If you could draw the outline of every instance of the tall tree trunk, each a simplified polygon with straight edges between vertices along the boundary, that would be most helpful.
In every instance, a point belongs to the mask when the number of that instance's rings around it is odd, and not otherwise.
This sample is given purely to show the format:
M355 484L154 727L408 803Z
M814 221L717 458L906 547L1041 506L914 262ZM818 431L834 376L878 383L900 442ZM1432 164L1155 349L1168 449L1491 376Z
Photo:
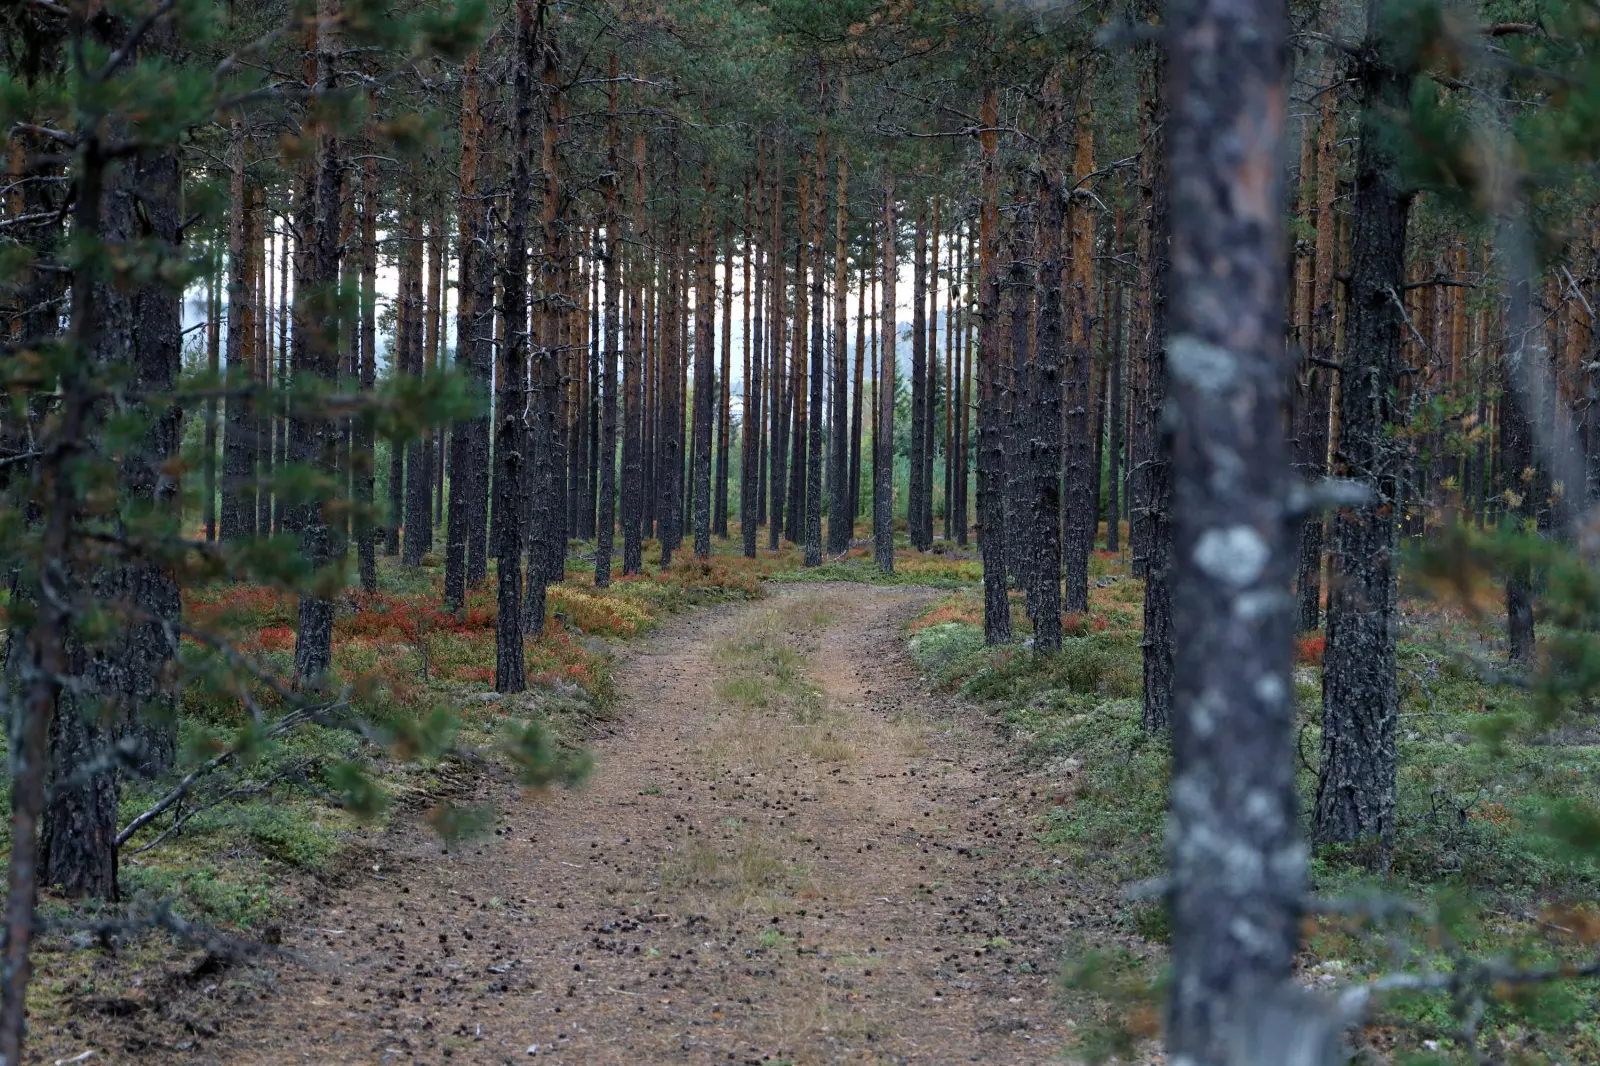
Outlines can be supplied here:
M925 200L919 204L915 227L912 280L911 365L911 399L909 437L907 517L908 538L913 549L924 551L930 546L924 540L921 519L925 492L923 455L928 446L926 410L929 402L928 389L926 300L927 254L927 205Z
M207 543L217 541L217 498L218 399L214 395L206 399L204 419L202 520ZM207 273L207 304L206 347L208 376L215 380L220 375L220 321L222 304L219 266Z
M527 451L531 459L531 476L525 480L531 496L522 625L525 634L542 634L546 616L546 594L550 578L550 561L558 538L564 537L565 512L556 486L564 477L558 418L562 335L560 301L563 291L564 248L563 195L558 152L561 131L558 58L552 29L541 23L538 57L543 111L541 165L544 181L540 233L540 252L534 275L538 278L530 321L529 431Z
M496 548L497 570L497 613L495 691L505 693L522 692L526 687L524 633L522 623L522 557L523 537L521 497L527 441L525 419L530 342L527 249L534 191L530 165L536 69L544 64L541 41L546 1L517 0L515 50L513 58L512 174L501 285L503 340L498 349L493 516L499 528Z
M331 389L338 379L340 310L334 295L339 277L342 168L336 131L326 124L317 130L317 150L311 184L314 196L310 227L301 227L301 246L308 246L306 286L296 285L296 354L305 360L292 368L293 376ZM301 685L318 685L332 663L333 602L325 596L312 591L301 595L295 653L295 677ZM291 423L291 439L300 445L295 459L315 470L323 480L338 477L337 448L341 436L337 420L316 412L302 415ZM325 98L336 89L337 30L340 0L317 0L316 83L318 95ZM328 567L335 559L326 513L319 499L303 505L294 523L304 558L316 568ZM304 332L304 345L297 341Z
M788 404L790 393L785 359L790 345L787 318L787 284L783 234L783 200L782 153L777 153L774 161L772 227L769 249L771 268L771 325L769 333L771 364L769 373L771 418L769 453L770 472L768 477L770 494L768 549L777 551L783 529L787 484Z
M848 527L846 531L846 550L854 538L854 527L860 511L862 464L862 444L865 373L867 353L868 288L869 268L864 261L858 276L859 283L851 405L848 504Z
M1165 63L1154 48L1142 72L1148 136L1144 150L1152 162L1147 224L1149 282L1145 292L1144 384L1145 456L1140 458L1143 466L1144 531L1146 592L1144 606L1142 727L1151 732L1166 729L1171 719L1173 674L1172 601L1168 568L1171 543L1171 446L1162 418L1166 397L1167 290L1169 265L1167 256L1169 163L1167 159L1164 128L1167 109L1164 96Z
M731 431L731 373L733 286L733 263L731 230L724 225L722 237L723 286L722 290L721 362L717 383L717 405L715 491L713 518L713 533L725 540L729 534L729 491Z
M760 441L762 437L764 385L762 370L765 358L764 335L765 258L757 244L757 235L762 224L762 200L765 178L765 140L758 140L758 159L755 179L746 185L746 218L743 246L745 274L744 312L745 371L744 379L744 408L742 416L740 521L742 554L747 558L756 559L759 501Z
M628 319L623 356L623 444L621 498L620 506L623 536L623 575L636 575L642 571L642 529L644 510L643 422L644 416L643 365L648 313L643 291L649 286L648 271L650 260L643 248L636 246L628 260ZM628 237L635 239L645 238L645 227L641 224L645 195L646 140L643 132L636 132L634 142L632 165L633 191L628 207L629 214Z
M371 394L376 386L376 345L378 170L375 141L375 117L369 113L362 144L362 201L360 225L360 276L361 298L359 329L360 348L359 389L364 394ZM377 591L374 515L376 461L374 451L374 430L370 420L363 417L355 420L352 460L354 478L355 518L359 581L363 592L372 593Z
M1112 311L1108 326L1109 386L1107 452L1107 551L1120 552L1122 500L1120 494L1122 445L1125 432L1124 420L1123 343L1124 331L1123 282L1113 266L1107 280L1113 288ZM1123 214L1119 207L1115 216L1112 255L1120 254L1123 244Z
M927 366L926 401L924 407L924 440L922 480L923 488L922 509L919 518L924 545L931 549L933 538L933 471L935 454L938 449L936 426L940 382L937 343L939 277L938 257L941 235L941 202L938 196L933 199L927 281L928 311L926 316L927 338Z
M826 132L817 134L814 180L815 201L808 238L810 249L810 355L806 461L807 479L804 519L804 564L809 567L820 565L822 560L822 510L824 455L824 388L826 377L826 353L825 324L826 312L824 242L826 211L826 181L827 143Z
M464 63L460 122L462 143L459 167L457 212L458 282L455 361L458 371L464 372L486 413L490 408L492 383L491 350L478 339L490 326L492 309L479 303L482 280L493 270L488 251L487 215L480 192L480 169L484 121L481 109L479 76L481 55L475 50ZM458 421L452 428L448 458L450 466L444 602L446 610L459 611L464 606L467 587L471 581L471 557L484 554L481 537L482 515L487 503L487 416Z
M1096 500L1092 494L1093 479L1092 416L1092 322L1095 239L1095 204L1085 200L1075 200L1070 209L1072 243L1069 292L1070 344L1066 374L1066 512L1064 564L1064 610L1079 614L1088 611L1088 562L1094 542ZM1094 172L1094 145L1090 94L1085 89L1079 102L1073 172L1080 177Z
M835 199L834 254L834 340L832 356L832 376L833 388L830 415L829 476L830 501L828 553L837 556L847 552L853 535L855 508L851 497L855 484L852 462L858 460L848 436L849 426L847 377L848 283L848 152L842 144L838 150L838 168ZM841 83L841 103L847 99L845 85ZM858 369L855 388L859 399L860 378ZM859 427L859 405L855 423Z
M1315 211L1316 229L1311 307L1311 364L1306 367L1302 422L1298 429L1300 446L1298 460L1302 476L1313 481L1326 474L1329 439L1329 408L1332 392L1330 363L1335 359L1334 285L1335 219L1333 207L1337 183L1337 89L1331 86L1323 95L1316 141ZM1325 518L1320 512L1304 516L1299 529L1299 557L1296 577L1297 627L1303 631L1316 629L1321 621L1321 579Z
M998 390L1001 373L999 246L998 217L999 210L998 117L998 91L991 85L983 90L981 118L982 180L980 212L980 229L978 357L978 531L983 568L985 640L989 644L1009 643L1011 634L1006 575L1005 468L1002 415Z
M1323 730L1314 826L1316 839L1327 842L1371 841L1384 852L1395 828L1396 747L1395 521L1393 513L1401 459L1387 433L1396 418L1391 391L1398 372L1403 320L1393 297L1404 285L1404 252L1411 194L1399 186L1393 141L1377 127L1379 115L1406 107L1410 73L1392 68L1376 35L1382 0L1369 5L1370 35L1352 69L1363 116L1354 177L1345 354L1339 385L1339 442L1335 457L1341 475L1362 483L1372 495L1364 504L1340 509L1330 522L1327 633L1323 685Z
M703 202L700 240L698 244L695 310L693 430L694 436L694 553L701 560L709 559L711 548L712 520L711 477L715 398L714 366L715 252L711 203L715 190L708 163L703 170Z
M1265 1006L1290 993L1306 879L1306 850L1297 831L1291 666L1293 605L1285 594L1294 565L1289 456L1284 434L1284 228L1282 191L1287 9L1269 1L1192 0L1174 8L1168 34L1172 111L1167 123L1172 197L1173 324L1167 421L1172 440L1172 555L1184 563L1172 571L1175 648L1172 729L1174 759L1168 837L1173 973L1166 1041L1171 1061L1213 1066L1240 1061L1240 1047L1254 1047L1260 1063L1313 1055L1304 1033L1284 1033L1265 1021Z
M425 240L423 221L424 207L420 172L414 172L406 213L399 279L399 297L405 307L399 364L400 372L419 379L425 371L425 340L429 310L424 302ZM408 566L420 566L426 553L431 550L431 478L428 463L428 441L421 431L405 445L404 525L403 563Z
M661 508L660 535L663 568L670 566L672 553L681 545L684 496L684 462L683 455L685 408L682 386L681 368L687 355L682 346L682 319L687 313L687 261L679 201L675 196L666 254L667 268L659 339L658 379L660 383L659 416L658 484ZM678 188L675 163L672 188Z
M1057 652L1061 645L1061 606L1060 597L1061 525L1060 435L1062 426L1062 350L1064 346L1061 239L1064 223L1064 202L1068 192L1062 179L1062 117L1060 71L1052 68L1044 84L1045 130L1038 249L1038 338L1027 422L1028 469L1030 498L1028 521L1032 528L1032 569L1026 595L1034 625L1035 652Z
M807 166L808 158L802 155L797 182L797 217L794 274L794 315L791 327L793 341L788 392L792 421L789 431L789 492L786 504L785 537L797 545L803 542L805 509L808 491L807 423L810 289L808 282L808 248L812 233L811 174Z
M601 381L602 399L598 467L598 514L596 526L595 584L602 588L610 586L616 510L617 408L617 370L621 345L620 298L624 243L619 206L622 163L617 115L618 103L618 61L615 53L610 57L606 139L608 175L605 179L602 260L604 275L604 349ZM632 407L630 396L624 407Z
M253 378L253 315L250 308L254 295L248 226L251 191L246 175L246 139L242 115L232 119L232 137L229 151L230 179L226 361L228 391L225 398L221 508L218 536L227 543L255 535L254 446L252 401L241 391Z
M1003 514L1006 568L1012 585L1024 590L1032 583L1030 575L1036 571L1034 547L1029 541L1032 531L1027 518L1030 492L1027 456L1021 444L1032 432L1025 422L1029 412L1031 363L1034 343L1033 318L1034 231L1035 219L1031 204L1020 203L1013 218L1009 238L1009 260L1004 288L1004 319L1009 332L1009 358L997 383L1002 430ZM1019 201L1026 190L1019 186L1017 192Z
M893 519L894 386L896 370L896 334L895 283L897 270L896 243L898 228L896 193L893 173L886 171L883 185L882 246L881 270L884 290L882 312L879 373L876 385L876 414L874 422L874 557L881 573L892 573L894 568Z

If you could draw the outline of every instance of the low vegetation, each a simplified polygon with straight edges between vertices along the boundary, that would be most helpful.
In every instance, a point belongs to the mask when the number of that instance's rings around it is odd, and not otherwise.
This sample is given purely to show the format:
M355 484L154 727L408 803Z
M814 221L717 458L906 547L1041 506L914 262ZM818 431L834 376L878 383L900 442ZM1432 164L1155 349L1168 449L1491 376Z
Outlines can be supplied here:
M1506 958L1530 968L1591 963L1600 934L1600 869L1591 850L1576 849L1600 798L1595 769L1600 726L1588 707L1550 728L1539 724L1523 689L1486 683L1479 664L1504 634L1471 613L1417 596L1407 601L1400 643L1401 731L1397 834L1376 874L1363 853L1323 846L1313 855L1313 886L1319 898L1340 901L1340 913L1317 915L1305 927L1301 982L1316 987L1341 986L1395 967L1448 970L1465 958ZM1087 615L1066 619L1061 652L1039 657L1022 644L988 648L983 641L981 599L972 591L952 592L908 626L911 652L932 681L990 708L1026 762L1048 772L1056 790L1037 834L1090 889L1109 899L1163 873L1169 744L1140 728L1140 583L1103 558ZM1585 980L1507 986L1482 1018L1481 1038L1514 1062L1590 1062L1600 1058L1600 982ZM1157 1032L1152 996L1162 981L1148 951L1129 950L1065 959L1070 983L1120 1002L1119 1021L1087 1038L1083 1050L1112 1055ZM1446 1064L1473 1061L1453 1033L1449 991L1392 996L1362 1032L1367 1060ZM1299 639L1295 672L1302 812L1313 805L1319 744L1321 633ZM1153 949L1164 946L1169 930L1160 904L1141 898L1118 902L1121 929ZM1013 602L1014 626L1027 633L1020 602ZM1378 904L1379 894L1399 894L1399 907Z

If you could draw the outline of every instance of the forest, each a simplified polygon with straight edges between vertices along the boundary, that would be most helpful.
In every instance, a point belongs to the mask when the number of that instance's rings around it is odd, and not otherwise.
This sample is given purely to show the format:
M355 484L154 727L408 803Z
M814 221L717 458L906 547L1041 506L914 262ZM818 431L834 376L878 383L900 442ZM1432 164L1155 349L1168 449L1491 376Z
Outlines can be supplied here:
M1587 0L14 0L0 6L0 535L6 902L0 933L0 1063L172 1062L1103 1062L1215 1066L1600 1062L1600 6Z

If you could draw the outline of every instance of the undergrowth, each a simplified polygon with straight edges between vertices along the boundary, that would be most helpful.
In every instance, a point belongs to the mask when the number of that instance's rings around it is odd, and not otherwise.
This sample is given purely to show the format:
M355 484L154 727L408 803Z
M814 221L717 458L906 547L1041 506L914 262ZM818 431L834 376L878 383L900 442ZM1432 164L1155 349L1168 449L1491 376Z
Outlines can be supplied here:
M1466 957L1505 957L1529 966L1590 962L1600 937L1600 871L1591 855L1570 848L1559 812L1592 810L1600 795L1595 769L1600 732L1592 712L1532 737L1511 728L1527 719L1527 700L1518 690L1486 684L1477 667L1488 637L1449 610L1418 602L1405 605L1400 648L1401 731L1397 829L1385 876L1374 875L1363 857L1335 847L1317 848L1311 871L1319 895L1399 894L1417 908L1417 916L1382 926L1347 918L1307 919L1303 979L1313 985L1337 985L1392 968L1448 967L1452 950ZM909 626L910 651L929 679L992 710L1025 760L1052 778L1053 802L1038 828L1039 840L1106 899L1128 884L1162 874L1168 767L1168 739L1140 728L1142 586L1109 566L1094 582L1089 615L1066 618L1062 651L1045 657L1032 653L1019 600L1013 599L1015 643L993 648L983 644L981 598L970 590L947 595ZM1512 1062L1600 1062L1600 981L1577 981L1505 990L1485 1015L1483 1036ZM1115 1030L1087 1037L1079 1052L1113 1055L1156 1033L1149 1008L1160 995L1161 978L1143 951L1123 951L1069 959L1070 985L1118 1003ZM1450 1038L1449 996L1440 993L1392 998L1362 1035L1366 1061L1445 1064L1472 1061ZM1297 641L1295 679L1302 819L1308 836L1319 748L1321 633ZM1170 933L1160 904L1117 902L1118 924L1159 950Z

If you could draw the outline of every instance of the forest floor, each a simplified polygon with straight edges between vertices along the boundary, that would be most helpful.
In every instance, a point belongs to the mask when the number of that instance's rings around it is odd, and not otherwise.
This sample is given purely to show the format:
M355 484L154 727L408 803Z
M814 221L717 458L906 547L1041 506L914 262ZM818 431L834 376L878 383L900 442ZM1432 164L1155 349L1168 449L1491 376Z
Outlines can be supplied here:
M1063 945L1107 927L1116 902L1075 876L1037 842L1035 828L1050 803L1048 784L1015 760L980 710L933 689L906 652L904 625L937 599L930 590L840 583L781 586L767 599L680 615L627 653L617 672L622 700L590 749L596 768L583 788L523 795L510 775L490 769L470 787L497 811L492 836L452 847L414 818L395 822L340 887L282 927L282 948L301 959L192 979L130 1039L127 1019L97 1018L38 1041L45 1063L96 1048L94 1061L164 1063L408 1062L697 1063L1043 1063L1059 1061L1083 1004L1063 1005L1058 977Z

